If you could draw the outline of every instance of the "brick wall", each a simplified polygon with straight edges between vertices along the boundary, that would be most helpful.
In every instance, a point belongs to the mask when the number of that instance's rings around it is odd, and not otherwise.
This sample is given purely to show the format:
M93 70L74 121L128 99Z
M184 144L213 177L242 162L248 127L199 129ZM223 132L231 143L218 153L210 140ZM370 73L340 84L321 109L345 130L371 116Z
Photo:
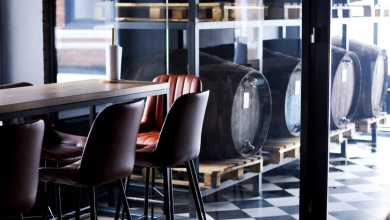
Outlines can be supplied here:
M105 66L105 50L76 50L72 49L66 50L62 49L64 50L59 50L57 51L58 61L58 65L61 66L78 66L82 67L97 66Z
M65 0L56 0L56 27L63 27L65 23Z

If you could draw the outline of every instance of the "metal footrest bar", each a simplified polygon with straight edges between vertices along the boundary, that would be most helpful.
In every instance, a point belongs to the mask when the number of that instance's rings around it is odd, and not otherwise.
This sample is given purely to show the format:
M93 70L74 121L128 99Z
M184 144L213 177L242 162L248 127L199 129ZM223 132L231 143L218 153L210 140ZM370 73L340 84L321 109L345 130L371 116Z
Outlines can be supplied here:
M130 197L126 197L127 199L133 201L144 202L145 200L144 198ZM159 204L164 204L164 201L160 200L150 199L149 200L150 203Z

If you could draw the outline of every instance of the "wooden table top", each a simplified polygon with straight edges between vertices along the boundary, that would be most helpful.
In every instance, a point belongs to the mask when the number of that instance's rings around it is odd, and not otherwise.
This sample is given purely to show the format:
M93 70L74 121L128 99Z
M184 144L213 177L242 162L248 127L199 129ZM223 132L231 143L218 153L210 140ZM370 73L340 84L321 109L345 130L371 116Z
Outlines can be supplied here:
M73 82L57 83L40 85L0 90L0 114L47 107L94 100L142 93L165 90L169 90L169 83L160 83L141 81L127 81L123 83L103 83L98 80L83 80Z

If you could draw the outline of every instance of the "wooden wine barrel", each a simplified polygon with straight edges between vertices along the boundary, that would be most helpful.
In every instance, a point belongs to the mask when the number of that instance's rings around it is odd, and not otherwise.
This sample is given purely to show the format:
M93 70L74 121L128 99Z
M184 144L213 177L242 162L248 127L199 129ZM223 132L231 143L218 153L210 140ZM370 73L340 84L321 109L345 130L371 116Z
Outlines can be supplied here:
M361 82L362 78L361 79L360 63L358 58L355 53L336 47L332 46L331 75L331 102L330 106L331 110L330 115L331 129L336 129L345 127L350 121L354 115L357 107L360 93Z
M268 134L268 138L276 138L285 137L300 136L301 120L301 64L300 59L280 53L272 51L267 49L263 49L263 73L267 80L271 89L272 103L272 117L270 127Z
M388 62L386 50L375 45L363 43L355 40L349 40L349 50L355 53L359 59L361 64L362 83L358 106L355 114L355 118L361 118L377 116L382 110L384 102L386 98L388 81ZM341 45L341 38L332 38L332 40L334 45Z
M203 86L203 90L210 90L210 96L206 111L202 134L200 158L201 161L228 159L252 156L260 150L266 138L268 132L271 116L271 97L268 84L264 76L259 72L249 68L229 62L219 63L220 64L204 65L200 66L200 76Z

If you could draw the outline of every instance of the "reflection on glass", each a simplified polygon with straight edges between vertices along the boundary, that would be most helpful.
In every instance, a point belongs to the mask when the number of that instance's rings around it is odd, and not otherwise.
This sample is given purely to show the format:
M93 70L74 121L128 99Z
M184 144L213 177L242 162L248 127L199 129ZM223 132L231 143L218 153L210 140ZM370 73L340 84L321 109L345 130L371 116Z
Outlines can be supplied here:
M390 24L389 10L390 2L381 0L377 1L371 0L351 1L347 3L334 0L332 8L331 35L332 55L331 72L331 99L330 106L331 112L330 141L329 197L328 207L330 218L342 219L348 216L358 216L364 219L385 219L390 212L389 205L381 206L383 201L380 195L388 191L382 184L388 183L390 167L385 155L389 153L388 142L389 125L385 123L389 110L388 106L390 102L387 97L388 77L388 59L387 52L390 48L389 40L390 34L387 28ZM375 211L365 208L375 204L380 204ZM383 170L381 174L373 176L379 170ZM348 207L343 205L348 203ZM360 205L364 203L364 207Z
M56 0L56 26L55 30L57 55L57 61L58 69L57 82L71 81L85 79L99 79L104 78L106 61L105 60L105 46L111 42L111 35L110 31L113 26L105 21L109 19L112 14L109 9L113 3L106 2L102 2L98 0L75 1L63 0Z

